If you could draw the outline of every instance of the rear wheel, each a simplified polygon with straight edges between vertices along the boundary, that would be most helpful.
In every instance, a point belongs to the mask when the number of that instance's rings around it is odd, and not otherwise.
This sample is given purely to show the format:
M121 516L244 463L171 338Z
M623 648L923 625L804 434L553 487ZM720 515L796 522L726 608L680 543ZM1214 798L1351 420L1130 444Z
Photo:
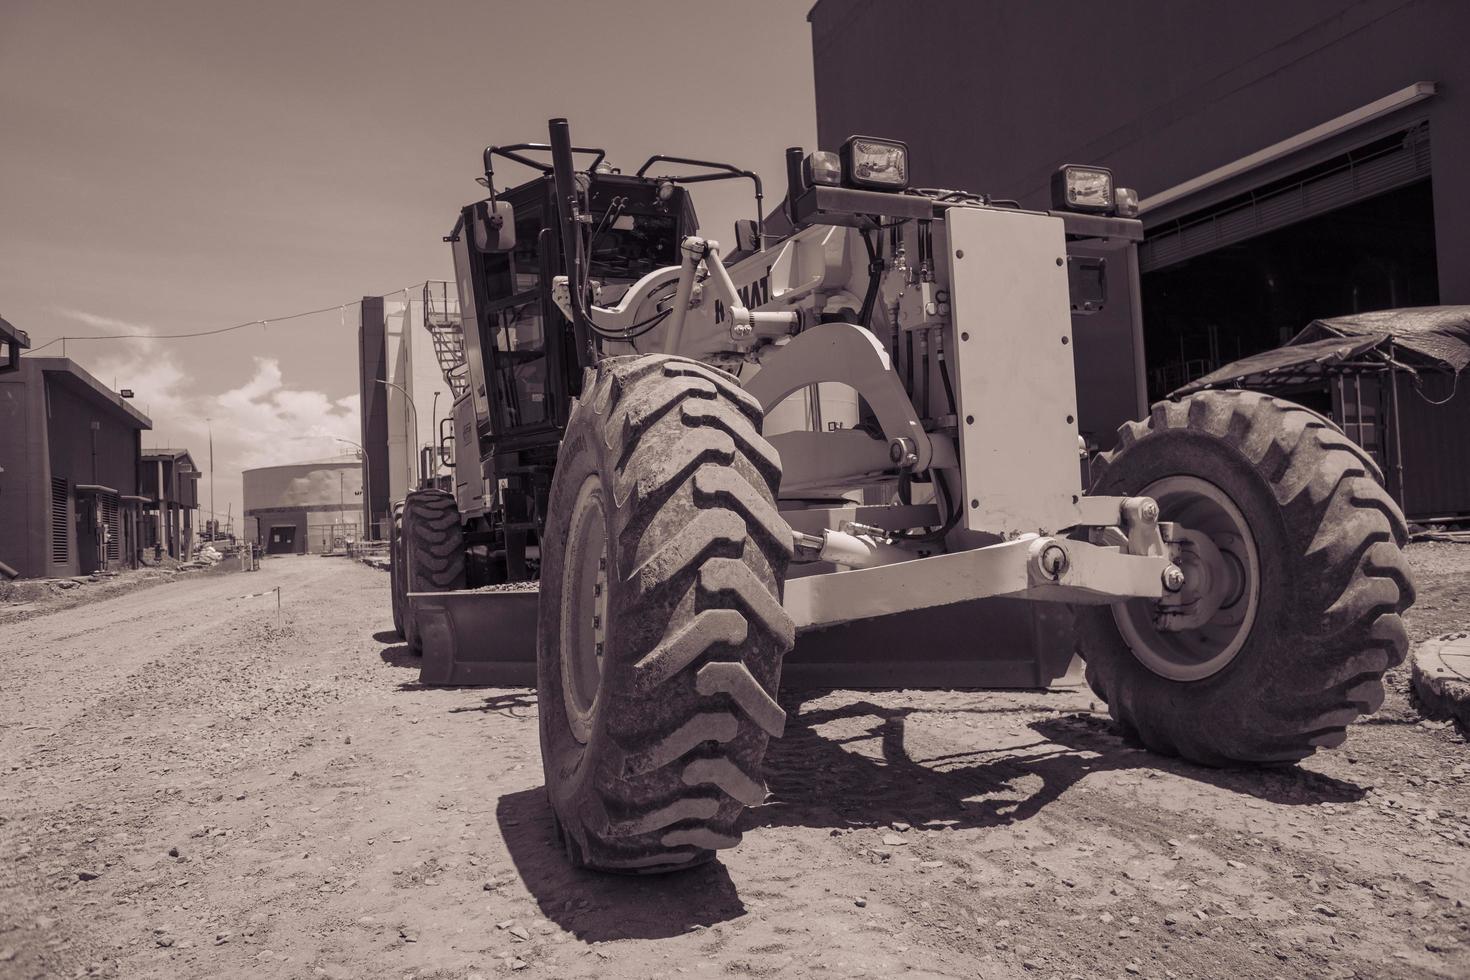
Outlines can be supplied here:
M778 457L760 434L760 406L723 372L683 358L653 355L610 359L600 364L572 411L552 487L543 550L538 641L538 699L543 761L548 794L569 859L575 864L610 871L655 872L689 867L738 842L740 813L766 796L761 767L768 739L783 732L784 714L775 700L782 658L794 641L794 628L778 597L791 554L791 533L773 505L780 474Z
M403 575L400 583L402 616L405 636L411 653L422 653L422 641L407 597L410 592L449 591L465 588L465 544L457 503L453 495L436 488L412 491L403 502L400 551L402 556Z
M406 602L403 589L404 561L402 554L402 523L403 505L401 501L393 506L389 532L389 546L391 607L394 627L399 636L407 639L404 617Z
M1120 428L1118 450L1100 457L1092 494L1154 497L1161 520L1178 524L1179 564L1186 574L1182 603L1170 609L1147 599L1081 609L1077 640L1090 683L1125 732L1154 750L1210 765L1292 762L1344 741L1347 724L1377 709L1383 700L1382 675L1404 658L1408 640L1400 614L1413 602L1414 591L1401 549L1408 536L1401 512L1383 488L1377 464L1327 420L1300 406L1251 392L1208 392L1154 406L1149 420Z

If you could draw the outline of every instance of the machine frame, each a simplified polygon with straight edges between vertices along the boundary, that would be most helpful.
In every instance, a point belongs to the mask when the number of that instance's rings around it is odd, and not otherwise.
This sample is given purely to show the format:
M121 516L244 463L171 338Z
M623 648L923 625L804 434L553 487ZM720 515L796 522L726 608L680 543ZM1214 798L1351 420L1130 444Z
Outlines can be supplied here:
M607 170L600 148L560 145L554 126L552 142L485 149L487 200L465 207L451 235L471 387L455 404L454 447L482 446L476 469L456 461L455 497L466 526L471 586L535 579L549 486L568 403L583 389L582 373L601 355L647 351L748 359L752 347L775 351L739 382L768 412L803 391L820 427L820 386L845 385L863 406L864 428L838 425L768 435L783 461L781 513L798 533L798 557L783 600L803 634L861 619L999 597L1084 604L1173 595L1164 583L1179 575L1158 529L1129 516L1128 499L1082 496L1069 337L1073 312L1091 312L1055 279L1074 275L1066 250L1068 241L1139 241L1142 226L1134 219L1061 211L1036 213L965 194L920 196L857 188L804 185L792 175L786 205L794 230L725 264L719 243L692 233L695 215L681 181L749 177L762 194L756 175L724 164L657 155L630 177ZM424 625L424 680L441 683L529 681L535 651L528 635L512 642L503 624L529 625L535 592L410 592L408 602ZM1051 333L1049 344L1026 346L1014 356L1049 367L1055 404L1072 406L1065 423L1039 440L1035 428L1009 420L976 433L961 421L996 409L984 403L983 323L966 330L966 301L978 311L1003 303ZM647 269L612 304L601 305L596 263L566 262L567 247L608 202L637 189L644 209L673 215L679 264ZM495 316L515 306L535 303L545 366L541 418L521 425L509 416L505 364L516 352L493 338ZM821 314L844 298L875 316L870 277L884 276L882 261L854 261L856 243L887 233L889 258L920 251L931 266L911 273L915 288L882 297L885 314L905 318L890 349L865 325ZM961 521L923 545L889 544L883 532L946 524L937 503L885 508L829 500L837 495L927 472L952 473L950 508L962 507ZM979 257L988 229L979 226L962 245L948 245L958 222L1004 224L1007 247ZM541 171L533 180L496 193L492 163L499 156ZM488 630L507 636L487 661L457 640ZM715 169L689 178L646 176L660 161ZM940 376L958 402L956 412L933 411ZM661 316L651 344L616 339ZM1009 512L989 506L999 496L980 474L1014 492ZM509 239L482 228L498 216L515 228ZM1046 507L1025 506L1036 486L1051 486ZM957 276L987 276L980 288L953 290ZM527 289L487 287L497 276L503 281L528 278ZM1030 250L1015 248L1017 230L1035 229ZM912 337L924 342L924 369L917 369ZM574 154L593 155L587 171L574 170ZM900 233L923 227L926 240L905 242ZM946 349L959 370L951 382L944 367ZM594 300L583 311L572 300L580 291ZM1017 333L1014 322L1002 321L992 328ZM965 245L973 258L960 274ZM526 154L550 153L548 165Z

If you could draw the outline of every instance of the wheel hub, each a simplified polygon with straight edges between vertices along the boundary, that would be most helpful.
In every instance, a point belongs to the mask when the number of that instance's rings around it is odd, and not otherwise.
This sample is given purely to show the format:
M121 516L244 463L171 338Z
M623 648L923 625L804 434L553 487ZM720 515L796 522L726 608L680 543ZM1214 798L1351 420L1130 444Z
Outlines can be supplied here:
M590 738L601 679L604 654L609 637L609 579L606 519L600 481L591 475L580 489L570 517L566 559L563 571L563 594L565 598L561 614L560 667L563 702L570 731L579 743L586 744Z
M1175 523L1175 562L1184 573L1185 582L1180 592L1161 601L1135 600L1113 606L1113 616L1124 639L1138 660L1160 676L1179 681L1199 680L1217 673L1232 661L1245 642L1254 623L1260 590L1260 562L1255 540L1239 507L1216 485L1197 477L1180 475L1157 480L1140 493L1159 502L1160 520Z

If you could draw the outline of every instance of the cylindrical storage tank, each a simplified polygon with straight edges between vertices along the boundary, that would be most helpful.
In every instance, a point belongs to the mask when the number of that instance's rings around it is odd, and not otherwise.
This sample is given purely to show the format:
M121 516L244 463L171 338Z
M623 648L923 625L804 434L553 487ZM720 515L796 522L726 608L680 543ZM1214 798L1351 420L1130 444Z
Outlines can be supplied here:
M362 463L357 457L314 461L245 470L242 475L245 517L254 519L258 529L256 542L266 554L319 554L342 550L348 542L360 539L362 522Z

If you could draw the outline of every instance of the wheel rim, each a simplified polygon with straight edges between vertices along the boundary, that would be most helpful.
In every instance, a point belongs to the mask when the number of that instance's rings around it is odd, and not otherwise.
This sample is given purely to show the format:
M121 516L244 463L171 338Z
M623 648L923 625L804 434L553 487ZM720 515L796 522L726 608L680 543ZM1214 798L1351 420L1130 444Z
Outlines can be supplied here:
M1216 485L1197 477L1180 475L1163 478L1142 489L1141 495L1153 498L1159 505L1159 521L1175 522L1180 531L1181 552L1178 563L1187 576L1184 597L1190 601L1191 615L1160 614L1161 605L1151 600L1134 600L1112 606L1113 616L1124 639L1136 658L1152 672L1173 680L1194 682L1223 670L1242 649L1255 622L1260 596L1260 563L1256 541L1240 508Z
M561 684L566 715L571 732L579 743L586 744L590 737L600 683L608 622L608 557L604 506L600 480L590 475L580 489L571 514L562 586L564 600L562 605L560 647Z

